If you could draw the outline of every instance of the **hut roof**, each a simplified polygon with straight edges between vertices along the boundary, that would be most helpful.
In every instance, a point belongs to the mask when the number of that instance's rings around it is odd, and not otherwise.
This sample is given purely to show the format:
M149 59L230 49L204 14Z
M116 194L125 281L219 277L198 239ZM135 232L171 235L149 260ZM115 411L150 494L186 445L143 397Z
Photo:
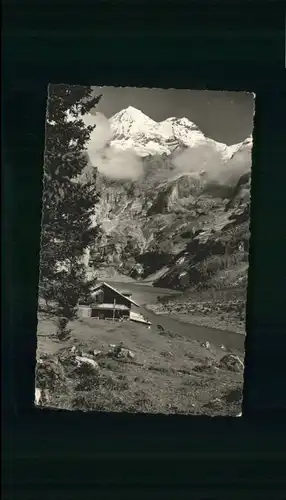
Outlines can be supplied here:
M110 289L115 293L120 296L134 305L138 307L140 307L140 305L133 300L131 298L124 295L121 292L105 282L102 282L94 287L91 296L101 288L104 287L106 287Z

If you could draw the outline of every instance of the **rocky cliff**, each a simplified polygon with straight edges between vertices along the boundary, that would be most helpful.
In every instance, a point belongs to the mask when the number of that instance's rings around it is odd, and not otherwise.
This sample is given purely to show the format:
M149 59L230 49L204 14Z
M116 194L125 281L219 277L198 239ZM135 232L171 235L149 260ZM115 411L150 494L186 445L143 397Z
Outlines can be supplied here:
M95 209L95 220L101 230L91 250L90 263L96 269L110 269L138 280L153 279L156 286L183 289L212 286L217 287L244 286L246 282L249 233L250 177L252 138L246 139L243 143L229 146L218 143L204 136L195 125L186 119L171 118L160 123L154 122L137 109L129 108L114 116L109 122L108 141L95 151L92 141L88 149L91 166L98 168L97 183L101 198ZM118 160L122 153L126 154L119 165Z

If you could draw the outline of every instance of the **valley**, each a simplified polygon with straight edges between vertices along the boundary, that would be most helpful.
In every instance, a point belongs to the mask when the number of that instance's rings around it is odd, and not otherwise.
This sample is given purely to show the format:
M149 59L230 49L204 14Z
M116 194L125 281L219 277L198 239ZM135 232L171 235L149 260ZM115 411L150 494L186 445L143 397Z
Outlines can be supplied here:
M192 124L185 120L171 120L156 125L129 108L111 120L112 137L96 158L102 156L109 158L110 169L101 169L99 164L96 181L100 195L99 202L95 209L94 221L98 228L98 234L94 246L90 248L89 269L100 279L109 279L115 281L146 283L151 286L183 292L179 298L152 304L153 311L167 313L172 309L187 321L192 321L208 325L208 314L202 313L202 302L216 301L218 305L213 311L212 321L218 327L244 333L244 306L246 298L249 240L250 177L252 138L246 139L243 143L231 146L222 145L206 137ZM120 147L117 151L129 151L131 141L136 160L131 156L123 157L128 164L125 179L122 172L116 176L109 150L115 152L120 137ZM142 147L149 143L151 139L158 142L158 151L142 153ZM128 176L131 167L135 173L140 162L139 176ZM94 152L91 150L89 168L93 169ZM159 148L167 142L168 154ZM188 300L190 292L196 296L196 300ZM170 130L173 130L173 144L170 138ZM206 312L210 312L210 304L206 304ZM166 139L166 129L169 135Z
M169 117L159 123L130 105L108 119L101 114L82 116L85 125L96 125L84 154L89 161L76 183L96 183L98 198L91 221L96 230L96 235L84 256L87 277L105 282L124 293L129 293L140 306L137 310L152 323L148 326L130 321L111 321L93 318L78 317L69 322L69 335L62 340L56 333L56 317L42 308L38 316L38 337L36 383L37 404L66 410L205 415L212 416L225 415L238 416L241 410L244 362L245 314L248 267L252 136L237 144L223 144L205 136L197 126L187 118Z

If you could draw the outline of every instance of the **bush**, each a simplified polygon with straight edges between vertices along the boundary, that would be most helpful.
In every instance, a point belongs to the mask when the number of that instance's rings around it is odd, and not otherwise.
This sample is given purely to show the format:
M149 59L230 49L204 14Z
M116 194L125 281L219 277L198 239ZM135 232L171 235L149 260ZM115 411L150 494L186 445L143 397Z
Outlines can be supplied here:
M51 357L47 357L39 360L36 366L35 376L36 382L36 386L40 389L46 389L53 390L55 389L64 383L66 379L65 375L64 370L61 364L57 362L57 360Z

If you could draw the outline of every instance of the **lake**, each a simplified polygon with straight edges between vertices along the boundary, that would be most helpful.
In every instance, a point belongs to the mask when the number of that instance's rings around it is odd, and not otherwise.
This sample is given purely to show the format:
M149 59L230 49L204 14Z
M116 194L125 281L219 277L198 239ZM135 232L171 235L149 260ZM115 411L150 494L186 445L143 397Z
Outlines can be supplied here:
M233 332L204 326L200 326L187 323L169 314L157 314L143 307L149 304L156 304L158 296L170 296L179 295L182 293L172 290L163 288L159 288L137 282L128 283L109 281L105 281L120 291L132 293L132 299L140 305L140 311L152 324L151 329L156 330L158 324L162 325L165 329L194 340L207 341L217 346L224 344L227 348L244 352L244 348L245 336L241 334Z

